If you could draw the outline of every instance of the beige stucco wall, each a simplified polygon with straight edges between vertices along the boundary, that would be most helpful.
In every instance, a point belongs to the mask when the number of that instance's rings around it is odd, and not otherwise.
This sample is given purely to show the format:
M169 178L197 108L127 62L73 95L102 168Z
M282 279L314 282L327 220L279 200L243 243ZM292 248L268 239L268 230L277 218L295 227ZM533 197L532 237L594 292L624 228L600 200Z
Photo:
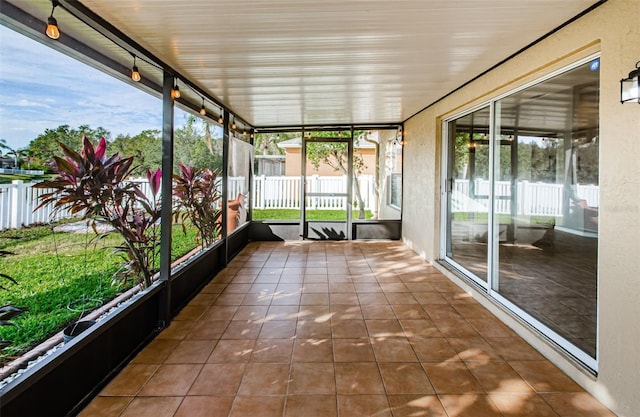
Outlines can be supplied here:
M601 51L600 140L600 225L599 248L599 291L598 300L599 322L598 354L599 368L597 378L591 375L539 337L478 293L474 295L593 395L621 416L640 416L640 264L640 198L640 104L620 104L619 80L628 74L640 58L640 0L610 0L604 4L477 80L422 112L405 123L403 238L407 244L429 261L437 260L439 251L440 205L440 132L442 119L469 108L597 51ZM471 292L475 291L461 280L451 277Z
M301 175L301 148L288 147L285 152L285 176L297 176ZM375 149L356 149L354 152L354 156L358 156L363 159L365 166L362 172L363 175L373 175L375 171ZM333 176L342 174L325 164L321 164L316 171L315 167L307 160L306 173L308 175Z

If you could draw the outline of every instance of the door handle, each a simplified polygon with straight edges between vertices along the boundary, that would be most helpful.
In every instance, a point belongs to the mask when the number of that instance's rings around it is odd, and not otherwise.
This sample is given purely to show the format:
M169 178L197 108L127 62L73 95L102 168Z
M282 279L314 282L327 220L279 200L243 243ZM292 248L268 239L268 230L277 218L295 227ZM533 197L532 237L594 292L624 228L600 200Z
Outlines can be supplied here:
M447 193L451 193L453 190L454 179L453 178L450 178L446 179L445 189Z

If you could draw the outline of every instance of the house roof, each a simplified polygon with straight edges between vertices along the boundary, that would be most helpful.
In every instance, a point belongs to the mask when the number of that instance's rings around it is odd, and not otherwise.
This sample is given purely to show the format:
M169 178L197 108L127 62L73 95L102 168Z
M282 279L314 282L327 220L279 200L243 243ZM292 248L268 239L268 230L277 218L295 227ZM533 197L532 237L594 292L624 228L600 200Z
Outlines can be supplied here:
M277 143L278 147L283 149L292 148L301 148L301 137L297 137L291 139L282 141ZM354 145L354 149L375 149L375 144L359 139L361 138L356 138Z

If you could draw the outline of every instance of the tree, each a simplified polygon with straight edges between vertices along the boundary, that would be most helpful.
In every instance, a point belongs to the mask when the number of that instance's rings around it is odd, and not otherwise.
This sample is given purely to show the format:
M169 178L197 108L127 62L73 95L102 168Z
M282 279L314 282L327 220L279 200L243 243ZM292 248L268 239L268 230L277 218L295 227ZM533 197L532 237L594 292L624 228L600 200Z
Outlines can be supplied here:
M121 155L132 156L136 158L136 168L131 172L137 176L141 176L145 174L147 170L156 170L160 168L162 163L162 140L159 130L145 130L135 136L123 135L119 135L112 143L110 147Z
M30 142L28 149L32 156L34 165L42 167L46 167L53 162L55 156L62 157L63 155L58 144L58 142L63 144L69 148L78 151L82 148L82 139L83 135L96 143L102 136L108 140L111 135L106 129L99 127L95 129L91 129L88 125L81 125L76 130L67 125L61 125L54 129L45 129L44 133L40 135Z
M347 143L308 142L307 145L307 158L317 170L321 163L325 164L344 175L348 175L348 148ZM366 167L363 158L354 153L353 162L353 181L359 213L357 218L361 219L365 219L365 204L361 192L358 177ZM315 137L335 137L335 132L319 132L314 134ZM354 138L359 136L364 132L354 132Z
M276 145L280 142L294 138L299 137L299 133L265 133L261 134L256 134L254 142L254 155L284 155L284 150Z
M222 142L221 137L213 137L211 123L192 115L188 115L184 126L174 130L174 166L173 171L178 172L180 163L186 165L193 166L198 169L206 167L214 170L219 170L222 166Z

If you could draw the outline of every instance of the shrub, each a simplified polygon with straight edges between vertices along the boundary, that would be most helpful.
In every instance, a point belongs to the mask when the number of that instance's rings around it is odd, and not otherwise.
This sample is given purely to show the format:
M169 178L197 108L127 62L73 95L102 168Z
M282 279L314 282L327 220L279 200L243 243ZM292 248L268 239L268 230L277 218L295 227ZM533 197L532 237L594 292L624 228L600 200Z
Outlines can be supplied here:
M174 212L174 219L182 223L183 231L186 231L187 219L198 231L197 238L201 244L206 247L213 243L219 236L221 232L221 211L218 207L220 203L221 196L219 190L220 179L216 173L207 168L197 170L192 166L186 166L180 163L179 167L180 173L172 175L175 183L173 193L177 203Z
M152 281L152 268L159 249L159 227L157 222L160 217L160 207L157 196L160 187L161 171L146 171L153 197L149 199L135 183L126 180L135 168L133 165L134 157L123 158L117 153L110 157L106 158L106 141L103 137L95 148L89 139L83 136L83 147L80 154L58 141L65 158L54 156L54 168L57 174L53 179L35 184L35 188L49 188L54 190L42 195L37 209L50 203L54 203L54 211L68 209L72 215L79 215L91 224L99 239L106 234L98 234L96 222L101 221L111 226L123 239L123 244L115 248L116 252L124 256L125 263L116 276L125 281L133 279L143 288L150 286Z

